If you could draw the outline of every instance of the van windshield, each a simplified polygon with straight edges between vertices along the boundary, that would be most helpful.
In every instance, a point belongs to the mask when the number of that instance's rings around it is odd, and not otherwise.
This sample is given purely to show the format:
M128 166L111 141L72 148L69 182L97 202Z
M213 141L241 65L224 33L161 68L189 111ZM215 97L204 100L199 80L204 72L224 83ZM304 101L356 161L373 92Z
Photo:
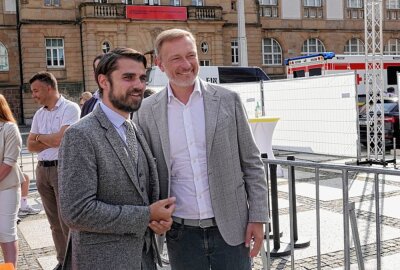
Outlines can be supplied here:
M218 68L219 76L219 82L222 83L229 83L252 82L264 80L263 81L269 80L269 78L260 68L254 67L220 67Z

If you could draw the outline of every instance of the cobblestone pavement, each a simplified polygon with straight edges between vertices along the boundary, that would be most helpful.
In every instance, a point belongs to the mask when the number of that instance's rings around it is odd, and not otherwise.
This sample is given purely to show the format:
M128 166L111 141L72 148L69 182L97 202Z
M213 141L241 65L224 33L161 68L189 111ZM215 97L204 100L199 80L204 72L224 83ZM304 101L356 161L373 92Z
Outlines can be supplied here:
M341 172L329 171L320 171L320 206L321 242L321 269L343 269L344 262L343 241L343 203L341 195ZM294 269L317 269L316 207L314 170L301 168L296 171L296 196L299 240L304 239L311 241L310 247L294 250ZM386 270L399 269L400 261L400 212L397 207L400 203L400 177L386 176L381 176L379 182L380 187L381 207L380 225L382 230L381 237L381 251L382 269ZM18 227L18 231L20 251L18 265L20 270L51 269L56 265L55 251L46 217L43 210L40 214L23 218ZM375 228L376 220L373 191L374 181L373 175L351 173L349 177L349 191L350 201L355 203L355 211L363 256L365 261L366 269L376 269L376 251ZM288 217L289 207L287 177L278 178L278 191L280 230L284 233L281 239L283 245L289 237L290 225ZM271 269L291 269L291 256L271 258ZM33 206L41 207L41 200L35 188L35 181L32 180L29 201ZM33 167L29 165L32 156L25 154L23 159L24 169L33 179ZM330 162L326 157L322 158L309 155L299 154L296 159ZM352 239L350 260L352 264L352 269L357 269L357 259L354 246ZM254 269L263 269L261 257L259 255L254 261ZM285 155L281 153L277 158L286 159ZM275 248L272 241L270 242L271 249ZM3 257L0 252L0 263ZM162 269L169 269L168 265Z

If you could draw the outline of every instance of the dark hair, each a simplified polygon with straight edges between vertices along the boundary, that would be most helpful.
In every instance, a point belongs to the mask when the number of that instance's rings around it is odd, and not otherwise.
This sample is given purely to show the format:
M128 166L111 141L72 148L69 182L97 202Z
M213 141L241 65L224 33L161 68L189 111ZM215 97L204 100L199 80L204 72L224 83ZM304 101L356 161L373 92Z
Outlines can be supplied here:
M95 71L95 76L96 82L99 87L99 93L101 97L103 93L103 90L100 85L98 80L98 76L103 73L111 82L111 73L118 69L117 61L122 58L126 58L131 59L135 61L143 63L145 69L147 65L147 60L143 54L131 48L120 47L122 48L116 48L107 53L102 56L100 61Z
M53 89L58 90L58 88L57 81L55 77L52 73L44 71L42 71L37 73L29 80L29 84L31 84L37 80L46 84L52 87Z
M101 58L102 58L104 54L98 54L94 59L92 63L93 69L94 72L96 69L96 68L95 64L97 60L101 60Z
M156 91L152 89L148 88L146 90L145 88L144 94L144 98L146 98L156 93Z

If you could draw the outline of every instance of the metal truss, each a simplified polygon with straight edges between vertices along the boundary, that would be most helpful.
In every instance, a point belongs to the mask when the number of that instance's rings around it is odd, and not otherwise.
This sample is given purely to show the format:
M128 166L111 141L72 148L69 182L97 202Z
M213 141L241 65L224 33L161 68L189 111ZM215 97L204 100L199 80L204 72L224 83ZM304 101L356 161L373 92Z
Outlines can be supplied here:
M385 163L385 141L384 118L384 112L383 89L384 85L383 78L383 47L382 24L382 19L383 5L382 0L364 0L365 41L365 60L366 70L365 77L366 91L367 113L367 159Z

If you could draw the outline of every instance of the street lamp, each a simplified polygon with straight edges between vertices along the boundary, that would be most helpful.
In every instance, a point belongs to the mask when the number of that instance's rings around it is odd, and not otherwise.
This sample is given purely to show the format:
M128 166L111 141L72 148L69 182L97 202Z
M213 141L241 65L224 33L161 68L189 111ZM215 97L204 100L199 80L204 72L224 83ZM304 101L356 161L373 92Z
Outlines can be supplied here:
M245 26L245 19L244 4L244 0L239 0L237 1L238 21L238 41L239 61L239 65L242 66L248 66L247 46L247 42Z

